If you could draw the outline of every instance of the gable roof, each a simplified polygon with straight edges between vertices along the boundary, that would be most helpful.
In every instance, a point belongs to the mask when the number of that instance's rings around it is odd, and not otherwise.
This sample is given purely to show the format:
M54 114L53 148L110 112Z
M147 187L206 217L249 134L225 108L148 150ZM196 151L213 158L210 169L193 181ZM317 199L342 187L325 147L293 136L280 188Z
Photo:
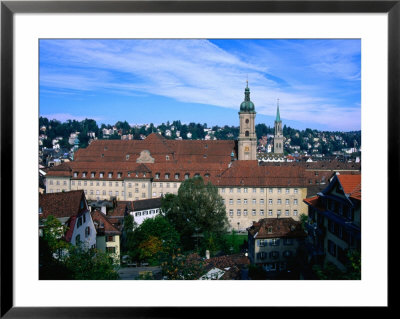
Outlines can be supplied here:
M120 235L121 233L103 213L98 210L94 210L91 214L92 219L96 229L97 235L101 236L104 235Z
M339 182L345 194L349 197L359 200L361 200L361 175L343 175L339 174L341 175L336 175Z
M161 206L161 198L151 198L153 199L138 200L133 202L133 211L139 211L154 208L160 208Z
M74 191L53 193L39 194L39 208L41 208L41 212L40 217L47 218L50 214L57 218L70 217L78 215L87 209L84 192L83 190ZM82 199L85 203L85 204L82 210L80 206Z
M267 218L261 219L257 222L253 222L253 225L247 229L249 234L255 238L259 239L274 238L289 238L306 237L307 235L302 228L301 221L296 221L290 217L288 218ZM273 230L270 232L269 230Z

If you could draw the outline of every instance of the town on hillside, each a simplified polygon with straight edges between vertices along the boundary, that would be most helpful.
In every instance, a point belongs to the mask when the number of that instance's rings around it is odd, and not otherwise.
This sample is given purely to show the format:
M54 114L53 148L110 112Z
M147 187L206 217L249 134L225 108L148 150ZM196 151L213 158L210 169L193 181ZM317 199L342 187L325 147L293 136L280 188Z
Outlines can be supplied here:
M276 116L272 127L255 123L256 109L250 97L250 88L246 85L243 101L238 110L238 127L217 127L207 128L206 124L183 124L179 121L158 125L130 125L126 121L98 127L94 120L60 122L41 117L39 123L39 279L201 280L270 280L361 279L361 132L325 132L309 129L301 131L283 125L279 103L276 107Z

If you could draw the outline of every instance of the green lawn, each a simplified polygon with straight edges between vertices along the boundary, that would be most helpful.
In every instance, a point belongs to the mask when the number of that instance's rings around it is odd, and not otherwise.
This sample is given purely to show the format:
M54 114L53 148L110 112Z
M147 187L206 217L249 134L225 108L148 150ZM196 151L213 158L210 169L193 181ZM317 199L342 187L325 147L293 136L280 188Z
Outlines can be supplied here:
M240 247L243 243L246 239L247 241L248 235L246 234L237 234L231 235L233 234L227 234L225 238L226 238L229 244L233 246L233 253L239 253L240 251Z

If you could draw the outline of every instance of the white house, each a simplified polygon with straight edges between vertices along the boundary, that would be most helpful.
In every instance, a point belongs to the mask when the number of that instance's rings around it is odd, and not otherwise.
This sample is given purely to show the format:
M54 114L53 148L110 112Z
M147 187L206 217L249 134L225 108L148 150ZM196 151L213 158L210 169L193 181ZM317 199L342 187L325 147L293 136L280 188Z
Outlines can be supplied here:
M152 218L160 214L161 202L161 198L151 198L153 199L138 200L133 202L133 210L129 212L133 217L135 222L139 225L142 224L145 219Z

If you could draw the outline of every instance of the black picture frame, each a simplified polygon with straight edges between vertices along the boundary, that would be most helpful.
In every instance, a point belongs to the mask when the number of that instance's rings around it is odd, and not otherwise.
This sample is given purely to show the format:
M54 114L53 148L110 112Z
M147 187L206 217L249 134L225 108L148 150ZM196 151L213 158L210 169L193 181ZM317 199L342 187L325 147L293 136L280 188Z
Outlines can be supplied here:
M263 0L259 1L1 1L1 200L1 283L1 317L10 318L95 318L165 317L169 318L182 317L191 318L195 313L204 315L206 311L214 316L225 316L229 315L224 308L202 309L200 313L190 307L136 308L124 307L120 308L106 307L67 307L53 308L41 307L35 308L13 307L13 243L9 240L13 235L13 168L13 120L13 18L15 13L110 13L129 12L144 13L148 12L177 13L201 12L212 13L234 12L301 13L388 13L388 160L388 211L396 211L394 205L395 189L393 185L398 178L400 130L398 125L400 100L400 0L388 1L359 0L355 1L306 1ZM308 310L303 308L290 307L292 314L305 315ZM242 308L235 311L235 315L242 314L252 316L250 309ZM380 310L390 310L390 297L387 307L380 307Z

